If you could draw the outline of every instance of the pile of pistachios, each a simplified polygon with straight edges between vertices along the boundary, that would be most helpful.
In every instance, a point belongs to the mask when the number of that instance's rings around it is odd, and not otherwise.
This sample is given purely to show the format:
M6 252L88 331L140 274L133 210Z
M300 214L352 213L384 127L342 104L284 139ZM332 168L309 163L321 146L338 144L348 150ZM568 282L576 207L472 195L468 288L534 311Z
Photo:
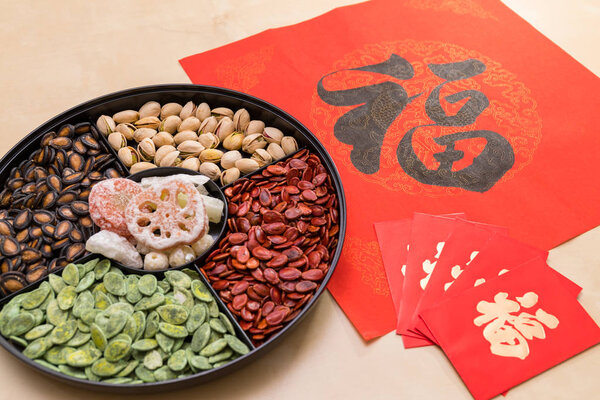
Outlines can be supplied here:
M118 112L112 116L102 115L97 120L97 127L107 138L109 144L117 153L119 158L132 173L155 167L177 166L200 172L213 180L219 180L223 186L236 180L241 176L252 172L261 167L276 161L298 150L298 145L293 136L285 136L282 131L274 127L265 126L263 121L251 119L249 112L243 108L236 111L223 107L211 109L207 103L196 104L190 100L183 106L177 103L168 103L161 106L158 102L148 101L138 110L126 110Z

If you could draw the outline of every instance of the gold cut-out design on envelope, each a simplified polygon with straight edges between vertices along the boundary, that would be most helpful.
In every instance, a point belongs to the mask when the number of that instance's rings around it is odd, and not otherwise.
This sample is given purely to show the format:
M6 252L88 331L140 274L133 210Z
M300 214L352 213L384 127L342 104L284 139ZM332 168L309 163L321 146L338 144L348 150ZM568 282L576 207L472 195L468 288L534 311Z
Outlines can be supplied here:
M456 265L452 267L451 271L451 275L453 279L449 282L445 283L444 287L444 291L447 291L448 289L461 274L464 270L460 265ZM465 263L465 268L469 266L470 264L475 258L479 253L479 251L473 251L470 255L469 261Z
M360 238L347 236L345 242L342 254L341 262L347 262L355 271L360 272L361 280L365 285L370 287L375 295L389 296L390 292L385 273L380 266L382 262L378 243L375 241L366 241Z
M424 278L420 280L420 285L423 290L425 289L438 261L445 244L445 242L438 242L436 246L436 253L433 258L433 260L426 259L422 264L423 271L427 274Z
M481 314L474 319L474 323L477 327L487 324L483 330L483 336L490 344L490 353L504 357L514 357L523 360L530 354L528 340L546 338L545 326L550 329L555 329L559 323L559 319L538 307L534 315L525 312L515 315L522 308L532 308L538 303L538 295L533 292L527 292L521 297L516 297L516 301L508 299L508 293L500 292L494 296L494 302L480 301L475 308Z
M266 69L266 64L272 59L274 52L273 46L267 46L259 48L255 51L249 52L236 58L231 59L217 67L216 72L219 81L222 82L224 87L235 89L244 92L248 92L260 82L260 76Z

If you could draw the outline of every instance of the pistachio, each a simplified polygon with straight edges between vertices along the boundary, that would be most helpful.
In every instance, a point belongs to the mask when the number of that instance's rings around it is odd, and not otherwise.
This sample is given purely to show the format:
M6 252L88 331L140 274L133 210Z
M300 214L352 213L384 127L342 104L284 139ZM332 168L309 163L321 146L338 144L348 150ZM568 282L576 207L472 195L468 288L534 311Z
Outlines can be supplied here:
M156 134L157 133L155 129L147 128L140 128L133 132L133 139L137 142L139 142L146 138L153 138Z
M108 136L107 140L110 146L116 151L126 146L127 146L127 141L124 135L120 132L113 132L108 135Z
M162 167L174 166L178 166L181 162L181 159L179 158L180 152L176 150L168 153L162 158L159 164Z
M198 135L193 131L189 130L185 130L178 133L173 137L175 145L178 145L186 141L190 140L197 141L198 137Z
M237 131L240 131L245 132L250 122L250 115L246 109L242 108L242 109L237 110L233 118L234 126Z
M247 135L243 140L242 145L242 150L250 154L254 153L256 149L261 148L265 148L267 144L265 139L260 132L255 134Z
M196 110L196 106L193 101L188 101L183 107L179 115L179 117L183 120L187 119L189 117L195 116Z
M206 148L215 148L219 146L220 142L219 138L213 133L204 133L200 135L199 136L197 140L200 143Z
M156 152L156 148L154 142L149 138L144 138L138 145L137 149L141 157L142 161L152 161L154 157Z
M276 128L272 127L265 127L262 134L268 143L273 143L280 144L282 139L284 135L282 131Z
M221 184L223 185L227 185L239 179L240 175L240 171L239 169L234 167L226 170L221 174Z
M198 131L199 134L208 133L214 133L218 123L217 119L213 116L210 116L202 121L201 125Z
M201 123L199 119L193 116L187 118L182 122L178 128L178 131L183 131L190 130L196 132L197 132L200 127Z
M162 131L156 134L152 139L157 148L159 148L166 145L173 145L175 142L173 137L170 133Z
M164 156L168 155L167 154L177 150L174 146L170 145L165 145L160 147L156 150L154 158L154 162L159 166Z
M286 154L285 153L279 144L274 143L270 143L267 147L267 151L272 157L274 161L276 161L283 158Z
M228 117L225 117L219 121L217 126L216 127L214 132L221 141L223 142L225 138L235 131L234 130L234 124L232 120Z
M249 123L246 130L246 135L250 135L256 133L262 133L264 130L265 126L264 122L263 122L259 120L253 120L249 122Z
M198 171L212 180L215 180L219 178L221 174L221 171L219 167L215 164L211 162L203 162L200 166Z
M113 115L113 119L116 124L125 123L132 123L136 121L140 118L138 112L134 110L126 110L118 112L117 113Z
M286 155L293 153L298 150L298 145L294 137L288 136L284 136L281 141L281 147Z
M235 166L241 173L246 174L252 172L256 170L260 167L257 161L253 159L243 158L235 162Z
M200 166L200 162L198 158L196 157L191 156L183 160L183 161L180 166L183 168L189 169L197 172Z
M127 140L133 140L133 133L135 132L136 128L133 124L129 123L121 123L116 126L115 131L120 132L124 135Z
M206 148L196 140L186 140L177 146L177 150L181 151L181 156L185 157L190 156L197 156Z
M160 115L161 107L159 103L155 101L150 101L141 106L138 112L139 112L139 118L152 117L157 117Z
M208 149L204 150L200 153L199 158L201 162L208 162L219 163L223 153L222 151L215 149Z
M161 108L160 117L163 120L172 115L178 116L182 110L183 108L180 104L176 103L167 103Z
M156 130L160 124L162 122L156 117L145 117L135 122L134 125L138 128L148 128Z
M199 104L196 109L195 115L200 121L204 121L207 118L211 116L210 108L208 104L204 102L200 104Z
M177 131L182 122L178 115L171 115L163 119L159 127L159 131L164 131L173 134Z
M255 160L259 165L261 167L272 162L273 160L272 156L271 156L267 150L263 149L258 149L252 154L251 159Z
M223 140L223 147L228 150L237 150L241 149L243 138L244 140L244 134L241 132L234 132L229 135Z
M130 169L130 173L134 174L141 171L157 167L156 165L148 162L139 162L134 164L133 164Z
M140 156L137 150L130 146L119 149L118 154L118 158L122 161L125 166L129 168L134 164L140 161Z
M101 133L105 135L106 136L114 131L116 127L116 125L113 119L109 116L105 115L101 115L98 119L96 123L97 126Z
M223 154L220 163L222 167L222 168L227 169L233 168L235 166L235 162L241 159L242 159L242 154L238 151L236 150L232 150L234 151L229 151Z
M219 108L212 109L211 112L212 116L216 117L217 120L221 120L225 117L229 117L227 118L232 119L234 115L233 111L231 109L224 107L217 107Z

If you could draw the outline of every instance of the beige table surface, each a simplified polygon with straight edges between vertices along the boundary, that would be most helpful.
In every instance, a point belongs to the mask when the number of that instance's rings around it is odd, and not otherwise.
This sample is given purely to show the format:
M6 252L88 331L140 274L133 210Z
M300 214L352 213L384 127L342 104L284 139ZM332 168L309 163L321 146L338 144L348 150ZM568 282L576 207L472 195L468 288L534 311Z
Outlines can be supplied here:
M163 83L190 82L176 60L268 29L299 22L355 0L315 0L293 1L263 0L235 1L225 0L159 1L16 1L0 0L0 155L4 153L26 134L51 117L79 103L103 94L136 86ZM469 399L470 395L442 352L434 347L404 351L398 336L391 334L367 344L362 341L329 294L325 294L309 317L275 349L257 361L230 375L207 384L162 395L146 395L148 399L168 398L189 399L401 399ZM504 0L506 4L591 70L600 76L600 0ZM510 391L506 399L600 399L600 346L596 346ZM549 264L584 287L579 300L596 321L600 319L600 227L551 250ZM47 378L25 366L8 353L0 350L0 399L80 399L125 398L75 389Z

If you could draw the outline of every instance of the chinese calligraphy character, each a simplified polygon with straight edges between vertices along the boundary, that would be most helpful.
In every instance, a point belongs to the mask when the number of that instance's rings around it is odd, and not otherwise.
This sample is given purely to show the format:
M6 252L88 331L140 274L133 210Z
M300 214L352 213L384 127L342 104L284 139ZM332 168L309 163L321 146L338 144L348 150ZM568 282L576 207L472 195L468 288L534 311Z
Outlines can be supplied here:
M463 271L464 269L459 266L461 265L456 265L452 267L451 271L451 275L453 279L452 281L445 283L444 287L444 291L447 291L448 289L460 275ZM470 264L475 258L479 253L479 251L473 251L470 255L469 261L465 263L465 268L470 265Z
M505 357L515 357L523 360L530 354L528 341L534 338L545 339L546 335L544 325L548 328L555 329L560 321L554 316L539 308L535 311L535 315L525 312L515 315L521 308L530 308L536 305L538 301L538 295L533 292L527 292L521 297L516 297L517 301L509 300L507 293L499 292L494 297L494 302L480 301L477 305L477 311L482 314L474 318L474 323L477 327L487 324L483 330L483 336L490 344L490 350L492 354Z
M446 84L475 77L486 70L485 64L475 58L459 62L428 65L429 70L444 81L433 89L425 103L425 112L433 124L416 126L404 134L396 151L399 164L406 173L419 182L430 185L462 188L470 191L483 192L488 190L514 165L515 157L510 143L498 133L488 130L462 131L433 138L436 144L445 147L444 151L433 154L433 158L440 164L436 169L429 169L418 156L413 145L413 137L417 129L431 126L448 127L463 127L473 124L477 118L490 104L486 95L476 90L464 90L444 97L445 101L453 104L467 100L454 115L448 115L441 105L441 92ZM323 79L340 71L336 71L322 77L318 82L317 93L325 103L335 106L357 106L339 118L334 125L334 134L337 139L352 146L350 157L352 163L361 173L374 174L379 170L381 150L386 132L395 120L412 101L424 93L417 93L412 96L398 83L389 81L351 89L331 91L324 88ZM364 71L385 75L400 80L409 80L414 77L414 70L409 61L393 53L389 59L381 63L350 69L350 71ZM455 148L456 142L478 138L485 139L485 145L480 154L475 157L470 165L459 170L454 170L454 164L464 158L464 152Z
M424 278L420 280L420 285L423 290L425 289L432 274L443 249L445 242L438 242L436 246L436 253L432 259L436 261L433 261L426 259L422 264L423 271L427 274Z

